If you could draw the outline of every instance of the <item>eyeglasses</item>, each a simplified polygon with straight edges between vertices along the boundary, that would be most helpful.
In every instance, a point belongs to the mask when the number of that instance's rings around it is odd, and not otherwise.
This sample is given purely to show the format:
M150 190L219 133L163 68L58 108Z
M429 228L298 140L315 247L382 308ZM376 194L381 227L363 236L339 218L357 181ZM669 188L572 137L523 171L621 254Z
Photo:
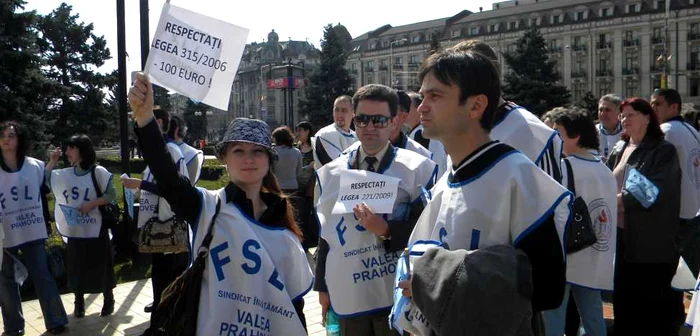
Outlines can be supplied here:
M354 119L356 126L363 128L368 126L370 122L372 123L375 128L384 128L388 126L391 117L376 115L371 116L365 115L356 115Z
M0 139L16 139L17 137L17 135L13 133L8 134L7 136L0 134Z
M637 112L634 112L630 113L621 113L618 115L618 119L621 121L625 119L627 119L638 115L641 114Z

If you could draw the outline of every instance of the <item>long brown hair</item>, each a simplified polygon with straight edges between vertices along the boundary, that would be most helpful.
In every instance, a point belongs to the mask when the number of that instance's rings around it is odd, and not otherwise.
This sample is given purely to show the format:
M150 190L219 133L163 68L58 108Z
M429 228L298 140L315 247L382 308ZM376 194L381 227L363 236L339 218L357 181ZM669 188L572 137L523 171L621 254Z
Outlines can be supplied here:
M267 173L263 179L262 186L263 191L267 192L282 198L286 205L282 219L282 225L293 233L301 241L303 241L303 235L301 230L294 217L294 211L288 196L282 192L276 177L271 169L269 169ZM270 164L270 168L272 167L272 161Z

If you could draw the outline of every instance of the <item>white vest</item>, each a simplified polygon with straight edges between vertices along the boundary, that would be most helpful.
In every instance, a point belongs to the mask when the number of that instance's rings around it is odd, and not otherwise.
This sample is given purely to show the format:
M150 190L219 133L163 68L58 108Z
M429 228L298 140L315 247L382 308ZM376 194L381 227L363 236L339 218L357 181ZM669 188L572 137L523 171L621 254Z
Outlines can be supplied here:
M233 203L227 203L225 189L214 191L198 188L202 198L202 207L194 239L197 248L201 245L216 209L217 198L221 198L221 209L214 226L213 237L202 282L197 325L197 335L283 335L298 336L306 334L291 301L302 298L311 288L313 280L311 270L298 238L287 229L266 226L248 217Z
M98 207L93 208L88 214L82 215L77 212L79 207L84 203L91 201L97 198L97 194L94 187L90 170L84 175L77 175L74 167L52 170L50 180L53 193L55 200L54 215L59 233L64 236L76 238L95 238L99 236L102 220L101 214ZM104 195L113 175L102 166L96 166L95 170L95 174L98 185Z
M437 164L438 169L437 176L438 178L442 177L449 167L448 162L448 156L444 147L442 143L435 139L430 139L427 150L428 149L432 155L431 159ZM414 140L419 132L423 132L423 125L418 125L412 130L408 136L409 138Z
M534 163L539 166L551 144L554 144L554 163L559 164L561 157L562 145L562 141L557 132L546 125L533 114L525 109L516 105L506 111L506 115L502 121L494 126L490 133L490 137L519 150Z
M614 133L608 133L600 122L596 127L599 139L599 149L597 155L601 156L605 161L613 150L618 141L620 141L622 133L622 127L619 123Z
M184 142L183 142L178 145L183 155L184 162L188 169L188 176L190 180L192 185L196 184L200 176L203 164L204 164L204 156L202 151L195 148L191 146ZM189 174L189 171L195 171L195 176L190 176L193 174ZM196 165L196 167L192 167L192 165Z
M391 307L393 300L393 282L397 259L400 253L396 252L386 252L382 240L359 225L353 214L337 215L331 213L339 195L340 174L349 169L359 152L355 150L329 163L317 171L318 185L321 192L317 205L317 214L321 229L321 237L328 242L329 249L326 261L326 281L333 308L339 316L345 316L368 313L372 311ZM394 156L390 158L391 164L379 173L401 179L391 215L384 216L385 220L399 220L408 218L411 203L421 196L421 186L427 186L435 179L435 163L419 154L402 149L389 147L384 156Z
M170 206L166 200L154 193L142 189L139 201L139 205L138 228L142 228L149 219L157 216L162 221L168 220L174 216ZM179 171L179 174L183 176L188 176L187 166L184 163L184 157L179 147L174 142L168 142L166 146L173 160L177 166ZM150 182L156 184L156 182L148 166L143 173L143 181Z
M682 173L681 186L681 203L680 218L686 219L690 219L695 217L700 209L700 134L691 126L684 122L674 120L662 124L661 128L665 135L665 140L673 144L677 152Z
M700 285L700 277L698 277L693 293L692 301L690 303L685 323L688 326L693 328L692 336L696 336L700 335L700 291L699 293ZM694 326L698 326L697 328Z
M5 236L3 247L7 248L14 247L29 242L46 239L47 235L40 194L40 188L44 180L44 163L31 157L26 157L20 171L9 173L0 169L0 218Z
M418 242L430 240L442 242L448 250L472 250L497 245L515 245L540 224L541 220L553 214L563 253L563 238L570 211L571 194L534 164L528 157L510 147L510 151L495 146L505 146L497 142L476 153L459 168L467 165L491 150L504 150L503 154L496 158L482 171L474 177L451 184L450 179L455 171L445 174L431 191L432 197L421 215L409 240L409 247ZM413 318L411 323L414 330L423 331L428 330L425 319L420 311L415 306L410 314Z
M347 133L338 128L335 124L332 124L322 128L315 133L315 138L320 140L328 156L333 160L340 156L349 146L358 141L357 137L355 132L351 130ZM322 166L316 152L316 141L312 141L312 145L314 152L314 157L316 169Z
M614 175L599 159L594 161L576 156L569 156L568 160L572 166L577 196L581 196L587 204L594 230L597 237L597 243L580 251L567 256L567 281L574 284L594 289L613 290L614 258L616 247L617 219L617 185ZM562 160L563 185L568 186L566 166Z
M515 149L494 160L492 165L475 178L456 183L448 182L454 171L444 175L431 191L432 197L418 221L409 241L409 246L419 240L435 240L447 244L446 248L453 250L462 249L471 250L496 245L516 245L523 237L540 224L540 220L553 213L561 242L570 211L569 207L571 193L547 175L522 154ZM466 165L493 148L502 144L494 143L475 155L462 165Z

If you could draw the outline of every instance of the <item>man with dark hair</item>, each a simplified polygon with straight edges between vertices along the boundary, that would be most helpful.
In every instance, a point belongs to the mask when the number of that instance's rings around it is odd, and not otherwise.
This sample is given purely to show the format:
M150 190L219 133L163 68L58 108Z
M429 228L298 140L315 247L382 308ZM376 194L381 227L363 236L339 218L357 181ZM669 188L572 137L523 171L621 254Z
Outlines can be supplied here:
M334 102L333 113L334 123L320 129L315 135L315 139L312 143L314 151L315 169L319 169L339 156L351 145L357 141L356 133L350 128L352 120L354 116L354 109L352 105L352 98L347 95L343 95L336 98Z
M423 240L439 240L451 250L473 250L496 245L511 245L525 252L531 262L533 291L531 297L533 310L537 313L561 305L565 282L565 258L562 243L564 229L570 214L569 205L570 193L536 166L527 156L506 144L491 140L489 133L496 119L501 87L498 73L489 59L477 52L470 50L449 49L429 56L424 62L418 74L424 99L418 108L426 137L440 140L455 164L436 184L431 191L432 197L422 214L409 241L410 244ZM405 295L410 296L410 280L400 283ZM541 313L532 324L536 331L541 331ZM465 325L463 330L485 330L486 326ZM421 310L438 308L418 306Z
M330 303L340 318L340 333L344 336L354 335L373 336L398 334L390 329L387 320L392 304L393 275L399 255L404 248L423 207L423 203L419 201L424 189L428 189L433 185L435 177L435 163L417 153L392 146L388 140L397 123L398 98L395 90L383 85L371 84L358 89L352 100L356 115L354 119L360 146L327 164L317 171L317 192L318 196L317 213L321 229L321 238L319 243L314 288L318 292L324 320ZM381 186L388 177L400 179L398 187L376 189L368 195L396 196L391 213L381 214L367 204L358 200L352 208L345 211L335 211L341 190L340 185L344 175L357 189L369 185ZM367 172L363 174L355 174L358 170Z
M396 116L396 125L392 131L390 138L391 144L395 147L409 150L418 153L427 158L432 159L432 153L426 148L406 135L406 134L402 132L402 127L409 113L412 104L411 99L405 91L401 90L396 91L398 98L398 112ZM357 142L345 150L347 152L356 149L361 145Z
M441 142L435 139L429 139L423 136L423 128L420 122L420 113L416 110L422 101L422 97L420 94L413 92L408 93L411 103L408 114L403 123L410 128L408 137L424 147L431 153L431 159L437 164L438 170L437 177L441 177L448 168L448 159L444 147Z
M553 130L525 108L503 99L499 90L497 107L490 128L492 128L490 134L492 139L498 140L519 150L549 175L559 182L561 181L560 163L562 148L562 141L557 132ZM495 52L488 44L477 40L463 41L451 48L455 51L466 51L471 50L479 53L490 60L498 72L498 59Z
M139 206L137 226L140 230L147 221L154 217L164 222L171 219L174 215L167 201L158 195L157 183L150 172L150 168L146 167L142 175L144 179L126 178L121 180L125 188L140 189ZM160 301L161 293L170 283L186 269L188 260L188 253L173 254L151 253L152 265L151 277L154 301L144 308L144 312L152 312ZM179 168L182 176L189 176L181 149L168 134L171 118L170 113L162 109L158 106L154 106L153 112L157 123L167 143L167 148L173 160Z
M168 135L179 147L183 154L184 161L187 167L188 172L188 176L192 185L196 185L201 173L204 162L204 158L203 151L196 149L184 142L184 138L187 132L187 125L183 118L174 114L171 118L170 126L168 131Z
M664 133L665 140L673 144L676 149L682 173L681 182L681 204L679 216L680 228L678 236L682 239L687 238L685 233L690 228L688 222L696 216L700 207L700 134L695 128L684 121L680 114L682 105L680 94L675 89L656 89L651 96L650 103L658 115L661 129ZM669 302L675 308L673 312L680 323L683 319L685 311L683 304L683 292L670 290L667 294ZM685 256L687 252L694 253L692 245L687 247L681 246L681 257ZM694 264L692 259L688 258L689 266L694 272L698 271L700 265Z

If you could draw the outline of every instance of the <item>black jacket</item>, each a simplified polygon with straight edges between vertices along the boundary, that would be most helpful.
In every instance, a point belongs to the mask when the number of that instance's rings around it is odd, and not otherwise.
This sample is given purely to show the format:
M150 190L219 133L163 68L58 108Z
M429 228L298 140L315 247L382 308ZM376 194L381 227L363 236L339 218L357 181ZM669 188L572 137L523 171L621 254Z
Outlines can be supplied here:
M624 257L627 262L642 263L676 263L679 257L674 241L679 227L681 175L681 171L675 147L670 143L662 139L652 139L647 135L629 157L627 165L636 169L659 188L659 194L657 199L649 208L645 208L636 200L634 196L623 189L622 194L622 199L624 207L624 226L623 235L617 239L623 239L626 248ZM616 167L629 142L625 142L623 146L616 146L605 164L612 170Z

